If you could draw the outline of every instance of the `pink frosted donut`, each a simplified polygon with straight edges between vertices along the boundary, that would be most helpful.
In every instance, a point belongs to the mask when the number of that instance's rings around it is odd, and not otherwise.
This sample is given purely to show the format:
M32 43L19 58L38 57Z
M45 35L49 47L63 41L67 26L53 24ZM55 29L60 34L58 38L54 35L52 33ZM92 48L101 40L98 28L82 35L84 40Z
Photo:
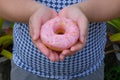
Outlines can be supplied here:
M66 18L57 17L48 21L41 27L41 31L40 36L43 43L49 48L56 51L61 51L69 48L76 43L79 37L79 30L76 24L71 20Z

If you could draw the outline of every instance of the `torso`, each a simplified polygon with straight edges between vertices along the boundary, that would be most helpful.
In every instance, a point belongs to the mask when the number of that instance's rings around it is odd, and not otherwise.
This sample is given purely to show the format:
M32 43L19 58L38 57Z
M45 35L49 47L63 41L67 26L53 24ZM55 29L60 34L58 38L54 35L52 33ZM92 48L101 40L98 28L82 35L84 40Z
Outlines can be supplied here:
M14 42L13 55L13 59L16 64L17 65L24 69L33 73L37 75L45 77L54 78L62 80L68 80L72 78L84 76L88 75L93 72L97 70L96 69L100 67L103 62L104 56L104 50L106 39L106 27L105 23L101 23L91 23L89 27L89 31L88 36L87 43L85 47L82 51L77 52L75 55L68 57L63 61L56 62L54 63L50 61L34 46L30 37L28 26L27 24L20 23L16 23L14 27ZM78 2L82 2L82 0L35 0L50 7L55 9L55 10L59 12L62 8L68 5L70 5ZM63 4L63 6L60 5Z

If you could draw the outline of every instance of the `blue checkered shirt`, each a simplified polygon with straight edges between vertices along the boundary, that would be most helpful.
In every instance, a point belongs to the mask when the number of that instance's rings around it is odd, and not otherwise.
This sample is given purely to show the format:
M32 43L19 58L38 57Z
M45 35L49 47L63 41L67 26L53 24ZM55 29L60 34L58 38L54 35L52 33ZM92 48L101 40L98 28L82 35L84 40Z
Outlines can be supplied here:
M100 23L90 23L89 26L89 31L86 45L82 50L77 52L76 54L72 56L66 57L64 61L52 62L38 50L32 42L31 37L30 39L29 29L28 25L23 23L15 23L13 32L14 38L13 56L13 60L17 66L18 66L22 68L27 71L29 71L36 75L48 78L54 78L58 80L69 80L73 78L79 77L83 77L88 75L92 73L98 69L103 63L104 57L104 51L106 40L106 24L102 22L98 22ZM65 6L74 4L78 2L82 2L82 0L36 0L36 1L46 5L54 9L59 12Z

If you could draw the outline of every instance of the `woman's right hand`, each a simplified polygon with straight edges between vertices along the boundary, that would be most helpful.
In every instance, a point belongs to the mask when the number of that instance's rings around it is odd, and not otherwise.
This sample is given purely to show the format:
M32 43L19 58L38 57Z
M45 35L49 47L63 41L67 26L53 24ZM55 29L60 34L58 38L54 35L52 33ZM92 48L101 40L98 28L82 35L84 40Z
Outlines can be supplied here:
M58 15L57 12L50 8L44 5L40 4L42 6L36 10L30 18L29 21L29 29L32 40L36 47L48 58L52 61L54 62L59 60L59 54L54 51L53 51L48 48L41 42L40 37L40 31L41 27L44 23L52 18L56 17Z

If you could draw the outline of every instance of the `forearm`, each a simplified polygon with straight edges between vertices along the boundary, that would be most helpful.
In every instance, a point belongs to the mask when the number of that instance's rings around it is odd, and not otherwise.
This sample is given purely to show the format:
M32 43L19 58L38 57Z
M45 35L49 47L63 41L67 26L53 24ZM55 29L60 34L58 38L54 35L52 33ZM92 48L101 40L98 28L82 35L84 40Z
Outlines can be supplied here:
M1 17L8 20L12 21L23 22L28 22L30 17L41 5L32 0L0 0L0 17Z
M88 20L92 22L97 21L105 21L118 17L120 17L120 8L119 10L120 6L120 0L113 0L115 1L111 0L88 0L88 1L81 3L79 3L79 5L81 9L85 14L87 16Z

